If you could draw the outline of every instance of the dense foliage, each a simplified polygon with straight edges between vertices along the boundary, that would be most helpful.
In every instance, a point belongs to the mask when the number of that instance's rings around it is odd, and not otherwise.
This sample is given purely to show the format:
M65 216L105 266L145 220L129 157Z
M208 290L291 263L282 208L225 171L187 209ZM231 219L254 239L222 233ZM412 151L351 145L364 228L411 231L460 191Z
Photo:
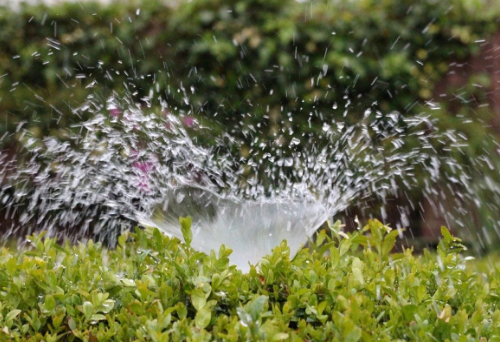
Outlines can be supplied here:
M230 250L224 246L209 255L198 253L189 247L192 238L189 219L181 219L185 243L164 236L157 230L145 230L122 236L116 250L107 250L91 241L74 246L57 244L54 240L36 236L29 239L29 251L0 250L0 335L2 340L27 341L232 341L494 341L500 340L498 300L498 270L490 270L482 274L473 272L459 253L465 248L442 227L443 238L435 254L427 252L417 257L409 250L395 254L390 253L400 233L372 220L363 228L352 234L344 234L339 223L330 226L331 234L322 231L312 245L291 258L285 241L245 275L229 264Z
M480 49L480 42L497 30L494 14L482 1L338 1L315 1L300 3L292 0L280 1L199 0L181 3L175 8L167 7L159 1L125 5L117 2L108 6L90 3L68 3L50 7L25 5L16 13L7 7L0 7L0 45L2 52L0 59L0 113L1 129L11 131L25 119L36 137L44 133L59 134L73 122L81 120L83 103L87 99L102 107L111 93L132 94L134 100L146 104L155 103L159 96L167 102L172 112L189 112L212 126L240 133L250 142L256 137L266 143L288 143L294 136L306 142L308 137L333 119L354 122L369 109L385 114L395 111L408 115L422 111L424 100L440 101L433 93L436 82L440 81L449 69L449 62L463 62ZM468 107L472 94L461 95L464 100L459 106ZM488 79L474 79L475 84L487 85Z

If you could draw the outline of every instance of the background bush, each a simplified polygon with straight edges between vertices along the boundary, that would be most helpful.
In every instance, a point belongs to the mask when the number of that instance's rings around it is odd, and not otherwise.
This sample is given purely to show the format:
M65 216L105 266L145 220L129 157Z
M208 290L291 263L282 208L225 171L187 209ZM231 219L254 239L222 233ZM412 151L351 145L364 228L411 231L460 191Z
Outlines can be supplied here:
M369 108L387 113L396 111L409 115L422 110L422 100L432 99L435 84L448 72L450 62L465 61L480 48L474 41L486 38L498 29L479 2L385 1L381 3L369 1L342 1L334 6L324 2L299 3L292 1L220 1L201 0L181 4L174 9L155 1L136 7L132 5L64 4L53 7L25 6L17 14L5 7L1 9L0 19L3 28L0 38L3 53L0 62L2 95L1 112L4 130L10 129L23 119L45 132L81 118L71 115L90 95L105 98L114 91L120 93L128 90L139 103L162 95L171 108L199 114L236 132L262 123L262 137L271 137L287 124L293 129L294 136L303 137L302 133L315 132L323 122L345 115L345 121L355 121ZM291 134L284 134L283 139L289 139Z

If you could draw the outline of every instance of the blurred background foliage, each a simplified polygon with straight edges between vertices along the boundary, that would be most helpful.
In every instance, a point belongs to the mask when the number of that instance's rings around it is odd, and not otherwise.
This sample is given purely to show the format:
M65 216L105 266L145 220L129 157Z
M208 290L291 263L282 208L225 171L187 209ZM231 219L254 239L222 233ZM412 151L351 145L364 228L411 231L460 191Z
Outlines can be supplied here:
M438 119L440 127L464 132L470 144L460 159L479 175L485 170L475 161L482 155L492 156L496 154L495 113L486 105L491 87L491 76L479 70L463 84L447 85L444 94L453 94L459 88L460 97L442 97L435 91L454 65L467 62L481 51L481 45L498 31L498 14L486 0L356 0L312 1L275 0L195 0L171 5L156 1L103 4L93 3L65 3L53 6L25 4L14 10L6 6L0 8L0 129L1 145L5 150L18 151L21 137L18 127L22 123L36 139L48 134L62 138L71 125L85 119L85 105L101 106L104 112L107 99L113 94L130 96L149 110L155 111L160 97L174 114L194 117L200 125L210 127L212 134L199 137L207 143L221 132L228 131L245 142L239 153L244 158L255 152L250 150L258 145L262 154L283 145L289 146L295 138L297 149L319 140L325 123L355 123L369 110L381 113L375 120L384 120L385 115L396 112L408 117L425 112ZM500 200L481 176L477 183L484 195L471 224L487 229L487 202ZM380 206L374 203L364 216L375 215ZM421 192L412 195L416 202L423 200ZM421 220L417 208L412 217L417 221ZM490 145L485 145L485 136L492 137ZM500 177L492 172L491 180Z

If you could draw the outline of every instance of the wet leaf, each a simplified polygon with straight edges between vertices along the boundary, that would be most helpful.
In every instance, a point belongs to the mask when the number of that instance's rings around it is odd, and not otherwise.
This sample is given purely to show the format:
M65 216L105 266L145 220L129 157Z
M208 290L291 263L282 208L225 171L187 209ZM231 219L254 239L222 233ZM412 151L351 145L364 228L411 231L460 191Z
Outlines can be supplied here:
M86 318L86 319L90 319L94 312L94 307L92 303L87 301L85 303L84 301L82 308L83 306L83 312Z
M191 300L193 305L197 311L201 310L205 305L207 301L207 297L203 289L199 288L194 290L193 290L191 294Z
M179 218L179 220L181 227L182 234L187 245L190 246L193 237L191 229L192 220L190 216L183 218Z
M202 329L206 328L209 324L211 320L211 312L209 309L205 308L201 308L196 314L195 319L195 324L197 328Z

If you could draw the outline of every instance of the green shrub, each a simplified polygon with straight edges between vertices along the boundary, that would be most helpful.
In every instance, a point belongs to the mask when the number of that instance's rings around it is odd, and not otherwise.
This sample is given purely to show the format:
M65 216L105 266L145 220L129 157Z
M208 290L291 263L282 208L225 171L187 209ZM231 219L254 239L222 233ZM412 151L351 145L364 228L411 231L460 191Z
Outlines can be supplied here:
M294 137L304 140L333 119L355 123L368 108L386 114L395 110L409 116L422 111L422 101L430 99L435 85L448 71L450 62L463 62L480 49L475 40L485 39L497 30L496 14L485 1L375 1L369 0L329 2L317 1L302 3L291 0L282 1L240 0L197 0L180 4L175 8L167 7L160 1L141 3L139 10L134 3L109 5L68 3L55 6L23 5L18 14L6 7L0 7L0 46L3 52L0 58L0 117L2 130L11 130L21 121L28 120L34 134L48 133L57 134L85 115L78 109L86 99L101 107L110 94L131 93L135 101L146 103L162 97L173 111L188 111L213 125L241 134L250 144L256 124L260 124L258 138L265 142L279 140L283 145Z
M436 254L427 252L417 257L409 250L394 254L390 253L400 232L388 228L377 221L371 221L360 231L346 235L340 231L340 223L330 227L334 238L322 230L310 249L304 249L291 259L285 240L246 275L229 265L230 250L222 246L219 251L206 256L189 248L190 231L183 220L183 231L187 244L164 236L157 230L138 231L120 237L119 246L114 250L107 250L91 241L74 246L57 244L53 239L44 239L43 235L30 237L31 249L24 251L2 250L0 254L0 335L2 340L23 341L210 341L376 341L500 341L498 300L498 273L478 274L468 268L459 253L464 247L445 228Z

